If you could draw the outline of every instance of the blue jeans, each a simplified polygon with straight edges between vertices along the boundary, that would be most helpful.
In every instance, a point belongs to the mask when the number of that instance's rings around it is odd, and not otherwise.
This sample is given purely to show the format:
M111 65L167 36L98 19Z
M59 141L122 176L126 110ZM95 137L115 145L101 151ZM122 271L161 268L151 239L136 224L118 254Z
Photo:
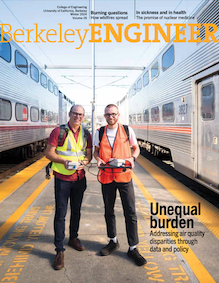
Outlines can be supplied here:
M55 202L56 206L55 210L54 227L55 236L54 243L57 251L65 251L63 243L65 236L65 217L67 212L68 200L70 197L70 205L71 211L69 231L69 239L77 238L78 234L80 218L81 213L80 213L83 196L84 192L86 189L86 179L85 177L78 181L66 181L56 178L55 179Z

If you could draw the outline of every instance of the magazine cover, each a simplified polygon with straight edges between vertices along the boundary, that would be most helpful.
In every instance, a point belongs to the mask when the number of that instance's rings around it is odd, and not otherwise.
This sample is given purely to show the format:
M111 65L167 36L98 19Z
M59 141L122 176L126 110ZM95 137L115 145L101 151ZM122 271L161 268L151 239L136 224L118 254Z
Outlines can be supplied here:
M0 22L0 159L8 152L16 159L27 159L44 150L51 132L58 126L67 124L73 105L82 105L84 110L83 125L91 134L94 144L96 129L106 125L106 105L113 104L119 112L109 114L108 118L118 116L121 124L128 125L134 130L141 151L150 152L153 156L170 160L176 170L205 188L217 201L219 180L219 129L218 125L219 89L219 0L120 0L116 1L84 0L77 1L1 0L0 5L1 13ZM58 272L54 271L53 224L55 209L53 181L48 180L40 187L45 178L44 168L49 161L45 158L33 169L23 172L16 181L2 180L0 186L0 282L179 282L219 282L218 263L219 233L218 224L219 208L180 183L149 161L140 156L136 162L132 177L134 183L136 208L138 220L138 250L145 262L133 260L140 268L133 264L129 246L136 249L136 245L127 244L126 232L129 228L124 201L116 200L117 227L120 249L108 257L101 257L98 252L107 240L103 202L97 169L86 168L87 188L83 202L79 234L86 247L84 253L65 249L65 268ZM118 167L122 174L130 169ZM69 224L69 212L66 217L66 228ZM33 189L37 182L37 194Z

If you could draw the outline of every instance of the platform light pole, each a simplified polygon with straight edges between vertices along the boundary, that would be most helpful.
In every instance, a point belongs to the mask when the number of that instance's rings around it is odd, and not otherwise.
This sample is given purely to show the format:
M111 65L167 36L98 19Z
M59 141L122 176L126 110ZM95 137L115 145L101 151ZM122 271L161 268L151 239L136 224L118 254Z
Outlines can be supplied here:
M94 137L96 129L96 120L95 109L96 105L95 88L95 44L96 43L92 42L92 90L93 94L92 109L92 137L93 147L94 145ZM92 11L95 11L95 0L92 0ZM94 25L95 21L94 16L92 19L92 22Z

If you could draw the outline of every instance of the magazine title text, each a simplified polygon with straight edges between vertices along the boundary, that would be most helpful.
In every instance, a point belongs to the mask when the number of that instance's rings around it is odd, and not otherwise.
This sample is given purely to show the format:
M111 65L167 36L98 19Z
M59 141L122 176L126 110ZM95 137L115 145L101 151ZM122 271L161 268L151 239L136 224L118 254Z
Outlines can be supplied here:
M79 45L74 48L80 49L89 36L89 42L102 43L100 42L108 43L112 42L112 37L117 42L121 42L125 40L131 43L136 43L140 42L147 43L152 42L156 43L161 41L161 37L166 42L171 42L171 33L175 32L175 37L173 42L209 42L213 41L215 42L219 42L215 35L217 31L217 25L210 23L201 24L197 23L185 24L187 23L165 24L165 29L162 28L160 24L156 23L152 24L148 23L141 24L137 23L132 23L126 26L122 23L117 23L115 29L111 24L107 23L103 24L99 23L91 23L88 29L70 29L64 30L60 22L57 29L50 29L48 30L39 28L38 24L34 23L34 29L17 29L12 34L12 26L9 24L0 24L1 31L0 42L9 42L13 39L16 43L37 43L41 42L46 43L46 42L53 43L73 43L79 41ZM202 41L200 37L200 29L204 27L205 33L205 37ZM4 27L9 30L4 31ZM9 36L6 38L3 36L5 35ZM186 32L187 28L189 32Z
M150 209L151 214L150 219L150 228L165 228L163 229L170 228L194 228L194 220L191 218L187 218L187 217L195 215L201 215L201 203L198 203L198 205L189 206L174 206L176 207L170 206L161 206L156 202L155 204L151 202ZM171 218L166 217L167 215L170 216L174 215L175 213L175 217ZM152 217L154 216L159 216L157 217Z

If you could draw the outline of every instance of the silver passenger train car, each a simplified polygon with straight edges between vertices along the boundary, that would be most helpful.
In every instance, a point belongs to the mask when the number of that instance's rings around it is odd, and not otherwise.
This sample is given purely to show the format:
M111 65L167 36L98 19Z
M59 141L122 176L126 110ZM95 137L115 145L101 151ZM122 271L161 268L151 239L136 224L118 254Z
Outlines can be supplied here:
M174 37L152 61L134 83L131 87L127 96L119 103L123 109L129 108L129 123L133 128L137 136L140 145L150 151L155 155L162 153L170 154L174 163L175 169L203 184L215 192L219 193L219 82L219 43L212 41L208 43L173 43ZM191 23L215 23L219 28L219 0L205 1L203 5L198 8L194 14L195 18L189 21ZM204 30L200 29L200 36L202 40L205 38ZM219 30L214 36L219 40ZM190 38L187 33L185 38ZM186 28L186 33L190 32Z
M45 71L41 69L23 49L13 41L0 43L0 152L7 151L13 149L18 149L24 159L34 155L38 151L44 147L46 142L52 129L60 123L65 123L68 119L67 112L72 104L74 103L59 91L57 85ZM4 41L8 40L7 35L4 35ZM62 109L63 113L59 112L60 107Z

